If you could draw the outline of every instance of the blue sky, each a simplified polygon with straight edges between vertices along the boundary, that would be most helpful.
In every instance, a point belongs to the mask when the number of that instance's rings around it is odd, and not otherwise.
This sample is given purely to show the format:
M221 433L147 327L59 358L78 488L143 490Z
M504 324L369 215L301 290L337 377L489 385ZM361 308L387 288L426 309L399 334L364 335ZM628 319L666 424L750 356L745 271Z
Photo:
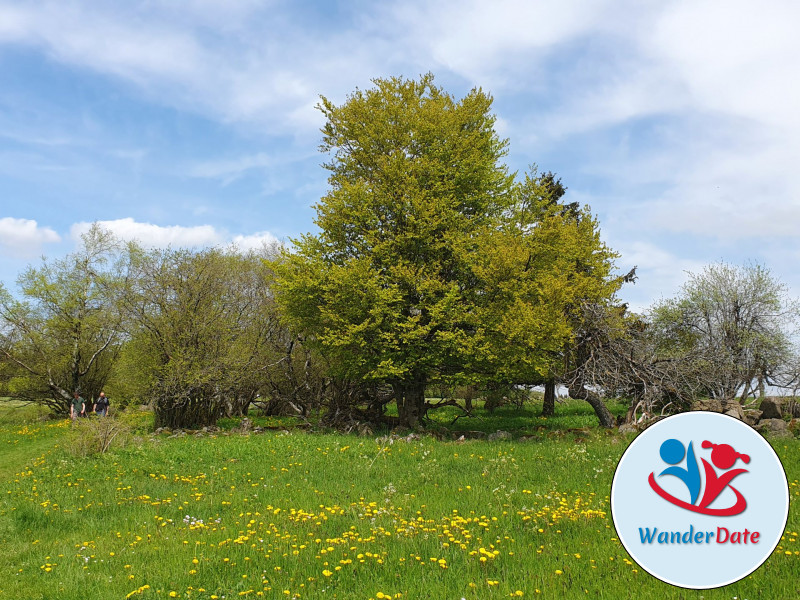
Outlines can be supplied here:
M799 296L800 158L800 4L793 1L513 1L292 2L277 0L185 0L181 2L0 2L0 280L10 287L24 266L69 252L88 223L99 220L122 236L154 245L259 244L263 240L286 240L313 229L313 204L326 192L326 175L318 148L323 117L314 107L320 94L340 103L354 87L369 88L371 78L434 72L437 83L459 98L476 85L493 94L500 135L510 139L509 167L522 173L532 162L561 176L571 198L590 205L599 218L605 241L621 254L619 270L639 265L639 282L621 293L636 309L676 293L686 274L714 261L760 261Z

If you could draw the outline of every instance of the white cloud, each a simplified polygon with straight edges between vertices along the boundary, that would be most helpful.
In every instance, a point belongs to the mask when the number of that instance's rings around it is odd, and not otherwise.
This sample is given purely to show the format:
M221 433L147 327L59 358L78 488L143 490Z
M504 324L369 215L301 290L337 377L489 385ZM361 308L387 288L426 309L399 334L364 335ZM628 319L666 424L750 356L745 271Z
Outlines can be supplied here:
M559 2L531 2L527 0L498 0L491 2L476 0L445 2L397 2L387 11L394 23L395 33L404 33L406 47L422 63L438 68L442 67L459 74L469 80L494 87L499 84L516 87L520 82L509 75L523 65L529 76L531 70L541 66L540 61L559 46L595 29L612 10L614 2L602 1L588 3L577 0L563 0ZM522 87L536 87L538 83L535 77L528 77Z
M267 231L266 231L248 235L237 235L233 237L232 242L235 246L241 250L259 250L265 247L269 247L281 243L274 235Z
M632 311L645 312L647 308L657 296L670 297L677 294L681 285L687 280L688 273L700 271L705 263L699 260L679 256L654 243L643 241L624 241L613 246L615 250L620 251L623 257L618 261L619 272L624 273L637 266L637 282L623 287L620 295L628 302Z
M0 247L6 253L17 258L30 258L40 254L44 244L60 242L61 238L54 230L48 227L40 227L36 220L8 217L2 217L0 221Z
M686 86L695 104L710 110L716 110L773 125L797 127L800 123L797 107L800 102L800 79L788 75L797 73L797 57L800 52L800 39L797 35L796 25L800 20L800 6L796 2L772 0L755 4L746 0L732 0L723 6L711 0L666 4L654 30L641 37L642 46L654 59L662 64L662 72L670 72Z
M293 14L261 2L245 1L224 6L209 1L197 0L179 8L156 4L100 5L89 3L44 2L33 5L0 5L0 42L26 45L42 49L54 60L115 77L134 85L156 102L209 115L220 121L256 125L265 133L311 134L321 125L321 117L311 109L321 91L342 87L342 65L352 72L365 63L374 64L372 55L356 35L329 28L322 37L302 29L303 10ZM374 67L365 71L374 75Z
M140 223L131 218L123 218L115 220L98 221L97 224L113 233L123 240L128 241L137 241L146 247L158 247L175 246L180 247L211 246L220 244L225 241L224 237L214 226L206 225L188 227L179 225L167 226L161 226L149 223ZM71 237L76 240L91 227L93 223L82 222L72 225L70 231Z
M191 226L162 226L149 223L136 222L132 217L114 220L98 221L99 226L112 232L124 241L136 241L146 247L196 247L233 245L242 250L256 250L279 243L278 238L267 230L250 234L240 234L232 235L211 225ZM94 223L81 222L73 224L70 230L71 239L77 241Z
M201 178L220 178L228 183L238 178L246 172L252 169L260 169L267 168L274 165L276 161L271 157L264 153L256 153L258 154L242 156L236 158L202 162L190 167L189 172L190 176Z

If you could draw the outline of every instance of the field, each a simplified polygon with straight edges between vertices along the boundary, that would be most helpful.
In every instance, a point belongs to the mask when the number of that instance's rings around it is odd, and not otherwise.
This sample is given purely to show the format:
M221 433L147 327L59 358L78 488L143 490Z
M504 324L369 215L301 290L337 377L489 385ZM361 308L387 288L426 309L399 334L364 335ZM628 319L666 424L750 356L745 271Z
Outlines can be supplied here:
M6 404L0 411L0 565L0 599L60 599L64 600L176 598L373 598L666 598L787 599L800 597L800 514L793 503L784 540L769 560L750 577L722 589L706 591L682 590L657 581L632 562L616 538L607 497L616 462L633 437L597 430L588 404L559 404L556 419L540 419L536 408L503 410L494 418L458 419L453 428L514 431L515 440L442 441L435 437L357 436L278 429L256 434L218 432L212 435L174 437L149 435L150 414L137 412L126 417L141 434L126 447L90 457L76 457L68 421L38 421L35 411ZM793 501L800 497L800 440L781 441L773 444L786 467ZM288 425L292 423L254 419L257 424ZM453 416L441 415L441 423L449 423Z

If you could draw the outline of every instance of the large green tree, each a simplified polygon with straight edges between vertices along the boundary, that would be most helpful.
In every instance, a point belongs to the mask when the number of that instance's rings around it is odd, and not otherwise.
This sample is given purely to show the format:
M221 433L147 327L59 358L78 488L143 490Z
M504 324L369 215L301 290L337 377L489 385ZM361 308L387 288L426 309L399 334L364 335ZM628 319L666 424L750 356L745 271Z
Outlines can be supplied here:
M611 426L612 417L598 396L587 394L583 386L567 380L568 356L578 333L585 328L585 305L590 304L611 305L623 279L613 275L613 261L616 255L601 241L598 224L588 208L560 201L566 189L551 172L540 174L535 167L514 187L511 206L497 225L487 233L482 251L475 255L475 272L479 277L485 295L479 306L484 331L488 339L487 352L481 355L484 362L476 371L488 374L501 382L545 385L544 414L552 414L557 378L569 386L571 395L589 401L603 426Z
M341 107L323 97L319 106L327 121L323 130L322 150L333 154L328 164L330 190L317 206L319 236L304 236L296 242L296 251L279 265L279 298L291 325L309 333L332 359L339 376L390 382L394 389L400 416L405 423L415 426L424 412L424 388L437 374L456 370L476 352L474 332L479 326L474 307L478 285L472 272L470 254L478 251L485 231L507 207L511 179L500 161L507 146L495 133L490 96L477 89L458 101L434 85L431 74L416 80L378 79L372 89L354 92Z
M328 163L330 191L316 206L319 234L303 236L277 266L277 298L289 323L327 356L335 376L391 384L401 422L414 427L425 414L425 385L441 381L466 382L484 379L505 383L545 376L571 334L572 308L578 294L599 295L612 257L597 239L596 224L586 211L577 219L567 214L577 211L531 194L535 176L517 185L502 162L508 144L495 133L490 96L476 88L459 101L436 86L430 73L415 81L399 78L377 79L368 91L357 90L340 106L323 97L319 106L326 119L321 149L332 157Z

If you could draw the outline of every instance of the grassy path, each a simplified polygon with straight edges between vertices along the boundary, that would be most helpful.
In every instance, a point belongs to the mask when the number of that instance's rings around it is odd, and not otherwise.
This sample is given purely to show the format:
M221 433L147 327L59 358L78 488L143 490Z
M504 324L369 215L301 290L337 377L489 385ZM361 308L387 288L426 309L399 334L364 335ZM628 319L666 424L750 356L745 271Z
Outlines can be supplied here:
M38 421L41 411L34 407L13 403L3 402L0 406L0 454L3 458L0 462L0 481L6 480L30 463L36 458L57 444L61 436L66 429L60 421Z

